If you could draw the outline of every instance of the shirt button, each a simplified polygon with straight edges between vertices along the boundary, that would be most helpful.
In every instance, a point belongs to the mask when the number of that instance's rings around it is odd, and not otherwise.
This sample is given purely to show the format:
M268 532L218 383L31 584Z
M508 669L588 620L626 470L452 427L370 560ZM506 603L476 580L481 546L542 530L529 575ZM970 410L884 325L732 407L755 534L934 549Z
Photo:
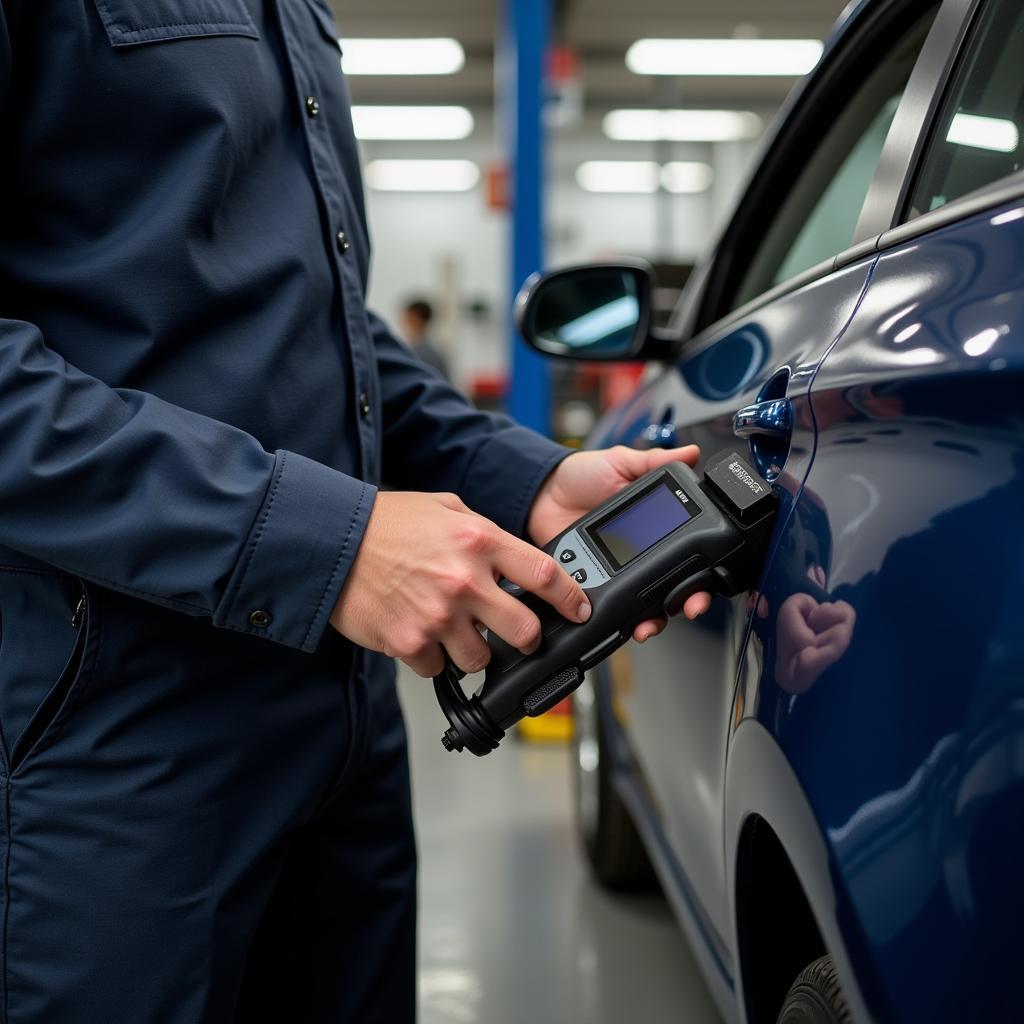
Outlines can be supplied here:
M336 236L336 242L339 253L345 254L350 248L350 243L345 232L343 231L339 231Z
M371 408L367 394L365 392L361 392L358 399L360 413L364 419L370 418Z
M306 112L310 118L314 118L320 113L320 106L318 100L315 96L311 95L306 97L305 104Z
M259 609L253 611L249 617L250 624L254 627L260 629L266 629L272 623L272 616L265 610Z

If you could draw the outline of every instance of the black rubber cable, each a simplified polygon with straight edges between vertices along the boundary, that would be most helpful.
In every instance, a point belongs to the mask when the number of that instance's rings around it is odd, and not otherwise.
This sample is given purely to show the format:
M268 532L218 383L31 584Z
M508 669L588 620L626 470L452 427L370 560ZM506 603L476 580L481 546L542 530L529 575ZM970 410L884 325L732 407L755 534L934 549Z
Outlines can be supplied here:
M460 684L464 675L446 655L444 670L433 679L436 698L451 726L442 737L442 745L449 751L466 749L478 756L482 756L497 748L505 733L482 708L476 697L467 698Z

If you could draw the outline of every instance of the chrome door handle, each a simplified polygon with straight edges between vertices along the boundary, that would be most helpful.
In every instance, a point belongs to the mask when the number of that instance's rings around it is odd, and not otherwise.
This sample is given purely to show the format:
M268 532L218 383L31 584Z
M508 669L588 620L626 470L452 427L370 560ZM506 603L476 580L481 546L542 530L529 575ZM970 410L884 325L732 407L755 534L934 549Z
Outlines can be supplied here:
M736 436L744 438L764 437L787 439L791 436L793 425L793 413L792 404L787 397L759 402L741 409L735 414L733 422L733 431Z

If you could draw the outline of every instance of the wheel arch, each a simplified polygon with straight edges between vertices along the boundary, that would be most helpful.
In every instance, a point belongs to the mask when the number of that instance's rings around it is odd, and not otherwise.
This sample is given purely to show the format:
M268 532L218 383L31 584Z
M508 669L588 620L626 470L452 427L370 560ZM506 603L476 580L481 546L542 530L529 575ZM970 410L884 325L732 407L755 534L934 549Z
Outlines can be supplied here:
M786 971L800 958L831 954L855 1022L872 1022L880 1015L869 1010L865 996L871 982L865 976L867 964L853 965L858 940L848 943L838 916L842 894L836 891L827 844L795 772L770 733L755 720L745 719L737 728L730 746L725 799L725 848L730 880L730 918L733 928L732 947L735 951L741 1019L748 1024L775 1024L771 1011L781 987L782 999L797 970L787 979L772 978L771 970Z

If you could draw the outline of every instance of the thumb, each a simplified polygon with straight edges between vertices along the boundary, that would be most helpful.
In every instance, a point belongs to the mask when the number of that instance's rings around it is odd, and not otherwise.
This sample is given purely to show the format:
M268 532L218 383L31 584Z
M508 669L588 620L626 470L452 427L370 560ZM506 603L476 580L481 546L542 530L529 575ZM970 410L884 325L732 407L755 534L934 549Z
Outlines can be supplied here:
M675 462L682 462L693 468L700 458L700 450L698 446L692 444L672 449L652 449L644 453L646 460L644 473Z

